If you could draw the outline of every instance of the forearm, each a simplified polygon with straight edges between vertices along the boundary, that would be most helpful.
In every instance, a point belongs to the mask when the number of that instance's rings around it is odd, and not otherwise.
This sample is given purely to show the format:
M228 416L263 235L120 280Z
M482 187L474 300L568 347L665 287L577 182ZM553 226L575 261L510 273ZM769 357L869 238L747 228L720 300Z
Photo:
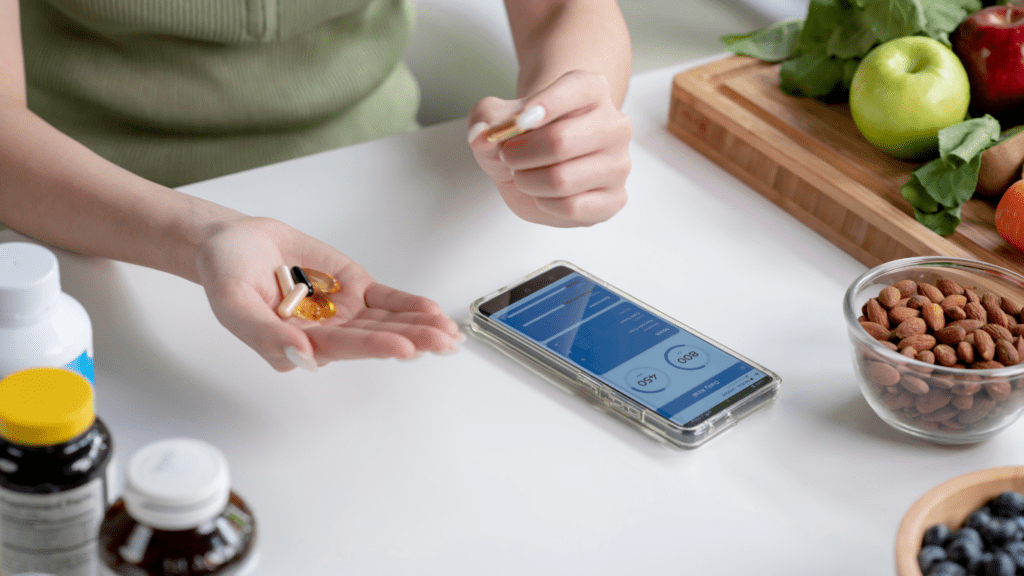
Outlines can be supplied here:
M193 281L198 280L195 257L198 244L218 223L242 216L223 207L153 183L112 164L40 119L17 102L0 98L0 222L28 236L71 251L133 263L172 273Z
M629 33L616 2L608 0L570 0L559 2L547 0L505 0L520 68L517 86L519 96L525 96L545 87L566 72L573 70L584 70L601 74L608 80L615 105L620 107L627 91L631 68L632 53Z

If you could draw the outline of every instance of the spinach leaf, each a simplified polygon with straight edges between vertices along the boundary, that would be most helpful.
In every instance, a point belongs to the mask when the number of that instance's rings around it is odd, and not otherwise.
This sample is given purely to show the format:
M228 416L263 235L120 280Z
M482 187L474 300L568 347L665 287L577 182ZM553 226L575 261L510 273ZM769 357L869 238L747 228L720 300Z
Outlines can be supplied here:
M872 29L868 25L863 11L856 11L847 17L844 22L834 29L826 44L826 49L829 55L841 58L862 58L878 41Z
M843 87L845 65L843 60L830 57L823 46L811 52L785 61L782 65L780 73L781 77L780 88L785 93L796 96L817 98L824 100L836 99L835 95Z
M981 161L982 152L1000 140L1000 126L995 118L987 115L981 118L971 119L939 131L939 157L925 164L913 172L910 181L902 187L901 193L914 208L916 219L931 230L941 235L951 235L960 223L960 208L973 194L976 188Z
M875 0L865 4L864 12L870 27L881 43L900 37L914 35L922 31L926 26L925 15L921 0Z
M922 0L926 24L923 29L927 35L941 42L947 46L951 46L949 35L966 17L982 8L981 0Z
M737 54L749 56L768 62L779 62L790 58L794 53L804 21L803 19L788 19L776 23L766 28L746 34L721 37L727 49Z

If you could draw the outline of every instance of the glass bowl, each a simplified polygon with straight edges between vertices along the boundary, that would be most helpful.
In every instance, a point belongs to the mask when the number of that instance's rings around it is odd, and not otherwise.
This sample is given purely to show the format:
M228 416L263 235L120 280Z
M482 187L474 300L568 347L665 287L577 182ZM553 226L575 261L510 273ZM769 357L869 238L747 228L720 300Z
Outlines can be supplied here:
M966 259L942 257L916 257L887 262L864 273L847 289L843 307L861 392L874 411L890 426L916 437L942 444L968 444L988 439L1020 418L1024 404L1024 329L1019 306L1024 303L1024 276L988 263ZM960 298L946 298L961 289Z

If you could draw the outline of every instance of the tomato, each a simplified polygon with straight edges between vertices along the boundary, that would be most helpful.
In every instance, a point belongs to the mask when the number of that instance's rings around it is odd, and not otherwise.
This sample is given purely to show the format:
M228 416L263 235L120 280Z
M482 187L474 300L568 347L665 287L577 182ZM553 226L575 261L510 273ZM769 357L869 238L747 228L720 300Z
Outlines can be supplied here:
M1004 239L1018 249L1024 251L1024 180L1018 180L1009 187L1000 199L995 212L995 225L997 230Z

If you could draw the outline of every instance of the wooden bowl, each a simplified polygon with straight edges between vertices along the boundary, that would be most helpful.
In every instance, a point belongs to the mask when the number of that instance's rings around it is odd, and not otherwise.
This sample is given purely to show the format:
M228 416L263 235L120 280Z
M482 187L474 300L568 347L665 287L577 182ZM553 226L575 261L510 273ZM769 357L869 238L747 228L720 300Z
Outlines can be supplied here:
M925 531L935 524L944 523L952 530L959 528L969 514L992 498L1005 491L1024 492L1024 466L1009 466L975 471L948 480L930 490L914 503L903 517L897 533L895 552L897 576L923 576L918 564L917 558Z

